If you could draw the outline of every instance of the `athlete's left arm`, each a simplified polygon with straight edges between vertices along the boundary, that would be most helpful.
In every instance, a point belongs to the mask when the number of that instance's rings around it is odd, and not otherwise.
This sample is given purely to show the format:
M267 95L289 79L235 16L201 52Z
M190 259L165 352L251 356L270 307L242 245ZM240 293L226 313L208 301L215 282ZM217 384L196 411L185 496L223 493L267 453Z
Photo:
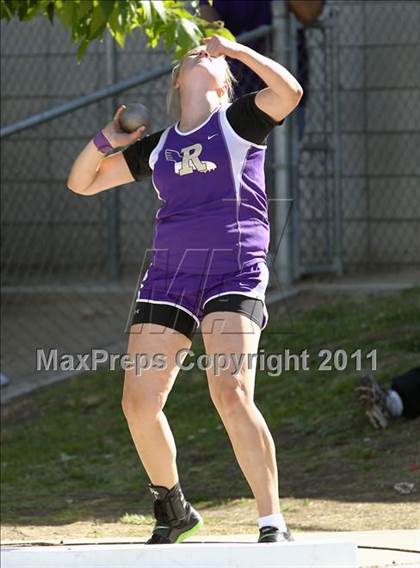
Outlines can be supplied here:
M206 45L206 49L209 54L216 57L223 55L239 60L253 71L266 83L267 87L258 92L255 99L255 104L268 115L278 122L291 113L298 104L303 95L303 88L293 75L282 65L246 46L232 41L220 36L202 39Z

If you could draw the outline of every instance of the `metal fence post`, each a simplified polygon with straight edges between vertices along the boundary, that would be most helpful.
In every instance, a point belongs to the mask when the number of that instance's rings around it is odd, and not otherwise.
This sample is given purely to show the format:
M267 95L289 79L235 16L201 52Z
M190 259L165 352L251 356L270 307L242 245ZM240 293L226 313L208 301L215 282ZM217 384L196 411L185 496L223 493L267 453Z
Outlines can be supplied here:
M290 120L286 120L282 127L274 129L274 198L276 233L276 247L277 253L274 259L274 268L282 285L289 285L292 281L292 239L293 233L291 225L290 209L293 205L290 184L289 157ZM276 1L272 3L274 31L273 40L274 59L288 68L289 56L289 37L288 14L286 3Z
M339 55L338 20L337 11L338 7L334 6L330 13L331 64L332 110L333 144L333 157L334 165L333 170L334 198L334 233L333 262L336 272L341 276L343 272L342 249L342 199L341 176L341 145L340 104L339 65Z
M106 258L107 270L109 277L113 280L118 280L120 275L120 244L119 203L119 192L117 188L106 192L104 196L105 202L106 228ZM115 41L107 30L105 39L106 81L107 85L112 85L117 82L116 63L116 56ZM107 117L105 121L111 121L116 109L116 96L111 96L106 99L105 109Z
M294 281L300 277L300 202L298 176L298 167L300 151L300 142L298 138L298 128L297 111L293 111L290 116L289 155L290 177L290 189L292 200L292 208L290 218L292 236L291 249L291 260L292 280ZM297 20L294 18L289 18L289 61L290 71L296 78L298 74L297 50L296 46L297 42Z

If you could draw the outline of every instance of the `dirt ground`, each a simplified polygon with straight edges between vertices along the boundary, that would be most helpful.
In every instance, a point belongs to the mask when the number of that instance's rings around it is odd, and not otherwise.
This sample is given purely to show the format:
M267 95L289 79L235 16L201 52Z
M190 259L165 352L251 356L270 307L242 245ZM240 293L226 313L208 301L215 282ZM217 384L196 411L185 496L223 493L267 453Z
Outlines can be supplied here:
M304 531L375 530L379 526L383 529L412 529L420 526L419 515L419 502L415 499L410 502L390 503L381 503L343 502L328 500L282 499L281 503L283 515L294 532ZM85 521L59 525L17 525L3 526L1 534L3 543L15 541L36 542L59 542L71 539L118 538L139 538L149 535L152 524L152 519L134 515L123 522L111 522ZM253 500L241 500L217 507L198 507L204 518L205 524L201 531L202 534L222 535L232 533L240 534L257 532L256 525L257 512Z
M346 447L347 454L342 454L345 435L336 437L328 452L322 449L323 443L318 431L308 432L282 428L277 439L277 433L273 432L279 450L280 468L280 504L287 523L292 531L352 531L386 529L411 529L420 527L420 448L418 436L419 419L398 424L380 433L370 429L361 416L351 422L359 433L354 439L355 446ZM109 498L104 491L101 496L84 493L67 500L69 515L61 520L38 507L23 508L19 523L12 517L1 527L2 542L58 542L79 539L131 539L148 537L152 529L151 504L145 504L139 511L128 495L120 500ZM200 535L257 534L257 512L254 499L238 498L228 488L208 486L210 499L217 495L230 495L232 499L225 502L219 500L193 503L203 516L205 523ZM306 311L319 304L319 294L306 293L277 305L272 318ZM25 402L23 398L5 409L9 421L25 420ZM402 481L415 482L415 491L405 495L397 493L392 485ZM369 298L364 294L358 294L357 299L361 305ZM297 446L303 453L299 458L292 452ZM333 298L323 295L323 302L333 303ZM402 354L390 351L389 360ZM79 515L78 497L84 513ZM334 464L341 457L340 471ZM342 417L338 416L342 429L346 430L345 424L341 424ZM409 352L403 353L407 364Z

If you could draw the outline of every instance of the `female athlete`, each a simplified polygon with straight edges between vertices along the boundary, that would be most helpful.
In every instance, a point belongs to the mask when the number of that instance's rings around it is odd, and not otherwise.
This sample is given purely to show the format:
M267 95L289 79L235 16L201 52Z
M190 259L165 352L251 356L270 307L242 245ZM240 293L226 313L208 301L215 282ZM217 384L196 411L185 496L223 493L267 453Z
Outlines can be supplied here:
M134 358L136 353L165 354L165 365L151 366L140 373L126 371L122 406L139 457L150 479L149 488L154 497L155 526L149 544L179 542L192 535L203 523L201 516L184 497L177 472L175 441L163 409L195 331L200 327L206 352L211 357L226 355L221 371L210 365L206 371L211 398L227 431L240 467L255 497L259 515L259 543L293 540L279 508L278 479L274 442L264 419L254 402L255 366L246 355L257 352L261 331L267 324L268 316L264 298L268 280L267 256L269 240L269 228L264 180L264 161L267 134L295 109L304 93L300 84L283 66L247 47L219 36L203 39L203 45L189 51L173 69L167 107L175 114L176 121L164 129L142 138L143 127L130 134L122 132L118 122L121 106L113 118L83 150L73 163L67 186L78 194L90 195L152 175L153 185L163 203L156 215L152 259L140 284L128 342L128 353ZM225 56L239 60L261 77L267 87L231 101L233 79ZM240 369L234 369L232 354L242 358ZM122 151L106 154L118 147L126 147Z

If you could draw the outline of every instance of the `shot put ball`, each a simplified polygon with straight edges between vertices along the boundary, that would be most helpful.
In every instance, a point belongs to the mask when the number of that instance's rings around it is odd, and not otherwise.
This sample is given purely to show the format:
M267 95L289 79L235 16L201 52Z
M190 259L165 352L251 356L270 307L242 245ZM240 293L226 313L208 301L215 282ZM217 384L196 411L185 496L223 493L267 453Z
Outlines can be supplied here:
M140 103L133 103L128 105L119 115L119 122L122 129L126 132L130 133L134 131L141 126L146 126L146 131L150 126L150 115L149 111L146 106Z

